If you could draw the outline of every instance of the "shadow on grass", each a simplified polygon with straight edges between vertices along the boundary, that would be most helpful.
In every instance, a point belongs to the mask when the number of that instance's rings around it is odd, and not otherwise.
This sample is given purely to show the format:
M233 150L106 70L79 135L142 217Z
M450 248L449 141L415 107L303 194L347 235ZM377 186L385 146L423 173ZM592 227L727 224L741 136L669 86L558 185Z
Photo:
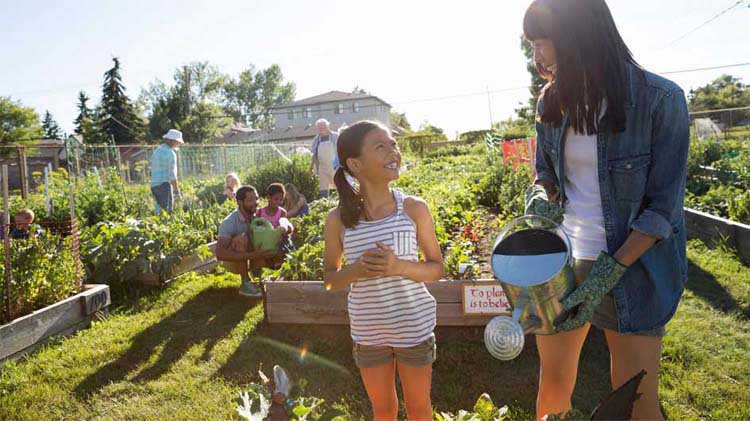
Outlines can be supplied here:
M738 314L742 319L746 320L750 319L750 307L743 308L725 287L719 283L714 274L707 271L694 261L689 259L688 274L688 279L686 284L686 288L699 297L708 303L717 310L726 313L731 313Z
M225 288L212 288L204 290L185 303L174 313L143 330L134 337L128 350L122 355L82 381L75 389L76 396L84 397L110 383L124 380L128 374L147 362L158 348L162 347L158 360L138 373L132 382L143 382L155 379L167 372L192 346L205 342L205 350L200 358L207 361L216 344L230 333L252 308L259 302L237 299L237 288Z
M282 365L288 372L293 383L305 378L305 394L317 396L329 403L340 402L353 414L368 418L371 412L368 399L351 354L352 344L347 326L306 326L264 325L257 329L254 335L246 338L217 373L219 377L241 386L258 381L258 367L270 376L274 364ZM436 409L455 412L459 409L471 409L481 393L488 392L496 404L505 405L521 411L522 417L533 417L538 383L539 362L534 337L528 335L525 349L517 359L507 362L496 361L485 349L483 341L483 328L437 328L438 358L434 365L432 388L433 405ZM588 414L600 400L611 391L609 376L609 357L603 332L592 328L582 352L577 386L573 398L573 406ZM305 358L300 358L303 346L307 351Z

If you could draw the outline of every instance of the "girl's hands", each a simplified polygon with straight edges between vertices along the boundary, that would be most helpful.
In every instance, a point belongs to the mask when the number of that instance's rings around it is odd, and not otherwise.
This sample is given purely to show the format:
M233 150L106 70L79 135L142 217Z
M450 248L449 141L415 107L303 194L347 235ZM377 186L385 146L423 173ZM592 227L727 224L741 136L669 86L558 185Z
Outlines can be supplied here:
M359 272L363 278L368 278L388 276L398 276L402 274L403 261L397 257L392 249L388 246L380 242L376 242L377 247L366 251L357 262L359 268Z

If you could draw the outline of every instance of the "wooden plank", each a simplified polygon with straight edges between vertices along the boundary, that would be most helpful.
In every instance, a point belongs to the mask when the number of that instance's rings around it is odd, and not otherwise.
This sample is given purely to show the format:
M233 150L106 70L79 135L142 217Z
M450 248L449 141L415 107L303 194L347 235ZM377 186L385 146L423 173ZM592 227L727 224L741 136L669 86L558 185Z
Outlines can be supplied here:
M84 315L90 315L98 311L100 311L108 307L111 303L110 290L106 285L86 285L83 292L79 294Z
M314 324L345 325L349 324L346 302L336 301L326 305L303 302L293 303L267 303L267 315L270 324ZM461 303L437 303L437 326L484 326L493 316L463 316Z
M87 286L87 290L54 304L17 319L0 327L0 360L17 356L39 343L54 335L65 334L86 326L90 320L90 316L84 314L82 300L84 296L89 295L95 296L103 289L109 290L109 286L105 285ZM107 307L99 307L100 311Z
M336 291L327 291L321 281L276 281L266 283L267 303L273 303L306 302L322 304L332 299L339 300L345 300L348 293L344 290ZM454 280L426 283L427 288L439 303L461 303L462 286L466 284L474 284L479 282L494 281L489 279L481 280Z

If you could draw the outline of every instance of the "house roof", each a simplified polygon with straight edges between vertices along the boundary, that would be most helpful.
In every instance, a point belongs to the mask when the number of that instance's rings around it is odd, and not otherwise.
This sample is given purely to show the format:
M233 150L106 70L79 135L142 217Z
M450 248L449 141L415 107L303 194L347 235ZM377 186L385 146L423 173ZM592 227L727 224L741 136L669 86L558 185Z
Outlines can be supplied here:
M316 105L326 103L360 99L373 98L390 107L391 105L376 96L365 93L353 93L334 90L326 93L303 99L287 103L272 107L272 109L282 109L300 106Z
M316 126L312 124L304 127L296 127L276 128L270 131L265 131L255 134L250 141L255 142L291 141L295 140L312 139L317 133ZM341 126L341 124L331 123L329 128L333 131L337 131Z

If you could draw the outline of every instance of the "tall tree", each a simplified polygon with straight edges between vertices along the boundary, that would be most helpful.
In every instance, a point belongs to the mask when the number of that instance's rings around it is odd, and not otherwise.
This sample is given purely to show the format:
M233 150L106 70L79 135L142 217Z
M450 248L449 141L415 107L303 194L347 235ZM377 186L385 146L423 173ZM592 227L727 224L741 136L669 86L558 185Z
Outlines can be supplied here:
M529 88L530 97L527 104L522 106L515 110L519 118L526 120L529 124L533 124L534 122L536 112L537 102L542 89L546 85L546 80L541 77L537 71L533 56L534 53L532 44L526 40L522 35L521 37L521 47L526 59L526 68L530 75L531 81Z
M62 137L62 131L57 123L54 119L50 112L46 109L44 118L42 122L42 126L44 133L44 137L47 139L53 139L60 140Z
M147 90L142 91L138 102L149 113L148 132L153 139L159 139L168 129L175 128L182 130L185 140L192 143L205 143L222 135L231 127L232 117L225 114L220 105L223 100L222 93L227 77L219 72L217 68L207 62L194 62L176 69L173 78L174 83L171 87L160 81L153 82Z
M402 132L406 133L412 131L412 128L407 118L405 113L399 113L395 111L390 112L391 121L391 125L395 128Z
M225 85L224 90L225 99L224 104L225 111L238 121L255 128L266 128L274 126L274 119L270 108L293 100L296 90L294 82L285 82L280 67L275 64L258 72L253 65L239 74L238 80L232 79Z
M78 115L74 121L75 127L75 133L86 138L86 126L90 125L91 123L92 110L88 106L87 102L91 99L81 90L79 93L77 107L79 111Z
M688 98L691 111L702 111L722 109L746 107L750 106L750 86L743 84L741 79L728 75L722 75L706 85L690 91ZM721 122L727 127L733 126L741 122L750 122L750 111L746 110L735 110L737 111L709 113L702 115L702 117L708 117Z
M119 58L113 57L114 66L106 72L103 86L102 105L103 114L101 122L103 131L107 136L112 138L116 144L129 144L136 143L143 133L143 122L136 112L132 102L125 93L125 88L122 82Z
M26 107L8 97L0 97L0 144L15 144L32 143L40 139L44 136L44 131L40 123L39 117L33 108Z

